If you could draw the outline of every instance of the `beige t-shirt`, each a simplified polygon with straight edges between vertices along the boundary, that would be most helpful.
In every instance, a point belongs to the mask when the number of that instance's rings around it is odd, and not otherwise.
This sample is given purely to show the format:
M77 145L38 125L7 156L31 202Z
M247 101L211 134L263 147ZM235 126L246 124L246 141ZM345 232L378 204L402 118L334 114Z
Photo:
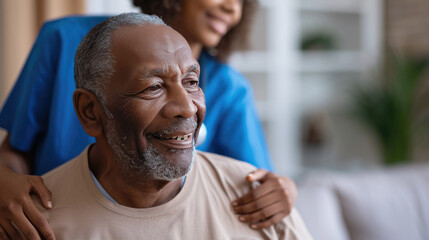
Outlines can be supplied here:
M259 231L250 229L248 225L240 222L231 207L231 201L241 196L249 191L250 187L244 180L245 175L255 169L251 165L214 154L197 152L194 165L181 191L170 201L162 205L150 208L137 209L124 206L111 202L101 193L91 178L88 162L88 148L77 157L43 176L45 183L52 192L54 207L48 211L43 208L35 198L39 208L44 214L58 239L196 239L217 239L221 240L230 239L311 239L297 211L293 210L291 215L275 226Z

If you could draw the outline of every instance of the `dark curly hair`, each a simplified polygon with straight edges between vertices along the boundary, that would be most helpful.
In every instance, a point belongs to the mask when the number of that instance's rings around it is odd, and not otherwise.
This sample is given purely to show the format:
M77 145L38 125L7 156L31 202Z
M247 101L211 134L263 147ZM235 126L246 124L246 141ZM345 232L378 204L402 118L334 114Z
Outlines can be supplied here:
M216 47L212 49L206 49L220 61L225 62L231 53L239 46L245 46L248 42L248 35L255 11L258 5L258 0L243 0L243 8L242 17L239 23L234 27L224 36ZM141 9L142 12L148 14L154 14L159 16L168 24L176 18L181 10L182 0L133 0L133 4Z

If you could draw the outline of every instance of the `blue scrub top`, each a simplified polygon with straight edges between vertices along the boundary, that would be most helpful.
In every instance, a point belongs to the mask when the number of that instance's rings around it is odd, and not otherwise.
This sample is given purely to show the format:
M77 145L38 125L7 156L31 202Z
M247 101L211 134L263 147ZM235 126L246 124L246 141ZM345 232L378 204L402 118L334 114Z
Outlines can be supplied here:
M40 175L45 173L80 154L88 144L92 143L96 140L85 133L75 113L72 96L75 89L74 74L74 57L77 46L90 29L108 17L99 15L98 17L68 17L45 23L39 34L21 73L0 114L0 126L9 132L11 146L22 152L34 151L34 174ZM198 147L199 150L217 153L247 162L261 168L272 170L271 160L268 153L261 126L257 116L251 87L244 77L227 65L221 63L204 51L199 60L201 67L200 82L205 93L207 109L204 122L208 131L206 139L202 145Z

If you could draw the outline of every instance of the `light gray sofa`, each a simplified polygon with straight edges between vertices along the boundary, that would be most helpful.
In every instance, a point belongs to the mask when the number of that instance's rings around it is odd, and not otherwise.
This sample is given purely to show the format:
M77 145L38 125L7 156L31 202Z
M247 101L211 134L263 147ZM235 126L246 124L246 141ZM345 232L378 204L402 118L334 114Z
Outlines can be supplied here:
M429 240L429 165L420 165L418 166L404 166L386 169L354 173L312 173L298 181L299 194L297 201L297 207L313 236L317 240Z

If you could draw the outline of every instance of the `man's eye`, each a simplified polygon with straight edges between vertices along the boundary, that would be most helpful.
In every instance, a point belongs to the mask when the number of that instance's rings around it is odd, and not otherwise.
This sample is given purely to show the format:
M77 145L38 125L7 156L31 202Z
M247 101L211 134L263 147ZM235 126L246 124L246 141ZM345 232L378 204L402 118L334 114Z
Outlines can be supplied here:
M149 91L156 91L162 88L162 86L158 84L156 85L150 86L150 87L146 89Z
M194 89L198 88L199 81L197 80L189 79L191 80L186 81L184 85L185 87L189 88Z
M145 99L152 99L159 96L163 93L163 85L161 84L156 84L149 86L139 93L139 97Z
M198 81L194 80L195 81L189 81L189 85L193 86L198 85Z
M199 81L197 80L191 79L189 80L184 83L184 87L189 91L187 92L195 92L199 90Z

